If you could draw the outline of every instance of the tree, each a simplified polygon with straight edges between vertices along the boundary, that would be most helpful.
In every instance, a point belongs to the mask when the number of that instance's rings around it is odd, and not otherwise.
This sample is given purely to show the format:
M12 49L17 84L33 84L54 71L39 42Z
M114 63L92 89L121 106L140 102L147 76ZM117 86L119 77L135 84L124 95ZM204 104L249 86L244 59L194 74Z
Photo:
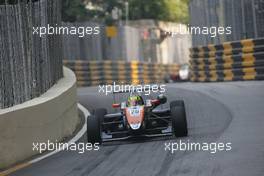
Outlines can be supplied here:
M172 21L177 22L188 23L189 19L188 6L189 1L187 0L164 0L167 11L166 11L167 13L164 20L167 21Z
M88 15L87 9L85 7L85 3L84 5L83 0L62 0L62 19L64 22L68 22L81 21L86 20Z
M130 4L130 17L132 20L141 19L153 19L165 21L179 22L186 23L188 22L188 0L143 0L145 1L139 0L129 0Z
M165 4L164 0L143 0L145 1L139 0L129 0L129 8L130 14L129 12L130 19L134 20L141 19L151 19L162 20L166 18L166 2Z
M111 14L112 10L116 7L122 10L123 14L122 19L125 19L125 1L129 2L129 19L133 20L144 19L150 19L175 22L188 23L188 6L189 0L62 0L62 17L63 21L68 22L80 21L89 20L100 19L107 22L112 20ZM88 9L85 7L90 3L94 6L98 8ZM8 3L17 3L19 0L8 0ZM4 4L5 0L0 0L0 4ZM29 1L27 0L20 0L23 1ZM31 1L37 1L33 0Z
M123 14L122 19L125 19L125 1L129 2L129 19L133 20L144 19L152 19L157 20L177 22L186 23L188 22L188 6L189 0L63 0L63 19L67 21L71 21L85 19L101 19L107 22L112 21L111 12L115 7L122 10ZM89 5L87 4L92 4L95 8L89 9L85 9L85 5Z
M124 10L125 4L124 6L125 1L123 0L88 0L84 0L84 3L88 5L90 2L96 8L92 9L88 9L90 15L91 14L96 14L93 16L89 16L90 19L99 19L103 20L106 24L112 24L113 22L112 15L112 11L114 8L118 8L119 9Z

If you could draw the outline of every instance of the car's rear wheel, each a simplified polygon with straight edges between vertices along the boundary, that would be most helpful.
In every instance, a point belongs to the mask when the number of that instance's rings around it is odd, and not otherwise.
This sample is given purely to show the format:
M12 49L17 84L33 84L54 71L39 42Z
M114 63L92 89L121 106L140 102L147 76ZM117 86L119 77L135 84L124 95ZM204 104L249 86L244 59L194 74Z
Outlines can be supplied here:
M188 135L187 121L186 116L184 101L180 100L178 101L174 101L170 103L170 107L172 122L172 128L175 136L178 137L184 137Z
M104 117L107 113L106 109L96 109L93 113L93 115L89 116L87 119L87 138L88 142L93 143L100 143L102 142L101 131L101 124Z

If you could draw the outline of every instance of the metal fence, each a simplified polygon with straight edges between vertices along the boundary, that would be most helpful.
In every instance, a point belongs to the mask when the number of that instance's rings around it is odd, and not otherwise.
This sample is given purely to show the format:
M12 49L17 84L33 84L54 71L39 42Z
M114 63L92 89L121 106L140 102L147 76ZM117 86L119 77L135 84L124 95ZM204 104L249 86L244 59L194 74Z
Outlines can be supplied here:
M63 76L62 67L62 46L60 35L50 35L41 38L37 35L33 35L33 27L60 24L61 18L60 12L61 6L60 0L42 0L34 2L30 1L24 1L20 2L19 0L17 4L8 4L0 5L0 108L5 108L24 102L40 95L46 91L53 85Z
M79 35L63 35L62 40L63 38L63 51L64 59L71 59L69 60L76 59L80 59L89 58L92 60L102 60L103 56L102 49L102 44L103 40L102 35L85 35L82 37L77 36ZM79 27L87 27L85 26L93 27L93 28L100 25L99 24L90 22L85 22L81 23L78 22L74 23L63 23L63 26L69 28L74 27L78 28Z
M85 22L81 23L64 23L64 27L88 27L88 26L93 28L100 25L100 35L85 35L84 37L80 37L77 35L63 35L63 49L64 59L73 60L98 60L96 61L105 60L126 60L128 61L134 59L143 59L140 55L139 48L140 43L139 40L139 31L134 28L126 26L120 26L116 27L116 32L117 30L116 36L111 37L107 37L106 30L106 25L89 22Z
M190 25L193 26L203 27L220 26L225 26L223 27L232 26L232 35L218 35L215 37L211 37L208 35L193 35L193 46L202 45L214 44L218 44L222 43L226 41L232 41L250 38L257 38L264 37L264 0L191 0L189 8L190 10L190 18L191 16Z
M76 27L86 27L88 26L93 28L96 26L100 26L100 35L85 35L84 37L80 37L77 35L63 35L63 52L65 60L94 60L98 61L105 60L119 60L128 61L135 60L156 63L156 62L163 63L177 63L179 64L188 62L188 49L190 46L190 35L181 35L165 38L162 42L157 34L158 26L152 27L153 28L147 27L121 26L116 26L116 34L110 38L107 34L107 26L90 22L86 22L82 23L64 23L64 26L69 27L75 26Z

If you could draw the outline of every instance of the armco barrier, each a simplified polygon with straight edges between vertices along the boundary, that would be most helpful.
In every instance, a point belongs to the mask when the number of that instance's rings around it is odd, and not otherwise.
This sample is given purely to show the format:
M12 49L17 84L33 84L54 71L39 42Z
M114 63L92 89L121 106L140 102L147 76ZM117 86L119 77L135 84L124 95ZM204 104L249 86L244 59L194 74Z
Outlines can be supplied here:
M264 80L264 39L247 39L249 40L244 40L232 42L227 42L220 45L210 45L202 47L190 48L190 58L191 56L190 64L192 69L191 76L192 81L202 82L225 81L232 81L255 80Z
M179 65L175 64L166 65L134 61L129 62L121 61L92 61L74 60L76 61L69 60L65 60L64 65L74 71L77 77L77 82L78 86L94 86L102 84L113 84L113 82L120 84L143 84L158 83L162 83L166 74L174 73L178 73L179 69Z

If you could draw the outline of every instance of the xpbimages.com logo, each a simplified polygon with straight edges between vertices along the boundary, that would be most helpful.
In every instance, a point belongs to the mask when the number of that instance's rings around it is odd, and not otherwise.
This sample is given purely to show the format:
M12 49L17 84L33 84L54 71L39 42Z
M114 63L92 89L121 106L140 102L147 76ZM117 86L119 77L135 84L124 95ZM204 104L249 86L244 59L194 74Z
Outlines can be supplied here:
M58 26L57 24L53 26L52 27L49 23L47 26L35 27L33 27L33 35L39 35L39 37L44 37L47 35L76 35L81 38L85 37L87 35L99 35L100 33L100 27L98 26L93 26L95 27L90 26L86 26L86 27L81 26L77 27L73 26L67 27L69 26Z
M173 154L178 151L203 151L208 152L212 154L214 154L218 152L225 151L227 152L232 150L232 143L230 142L226 143L222 142L215 142L209 143L205 142L201 143L197 142L192 142L188 140L186 141L178 140L180 141L174 142L165 142L164 145L164 150L169 152L172 154Z
M46 142L33 142L32 145L32 150L35 151L36 151L41 154L42 153L46 151L56 151L54 150L62 151L60 150L67 151L75 151L79 153L80 154L84 153L86 151L97 151L101 148L99 148L99 143L91 144L93 143L82 143L84 142L76 143L62 143L57 141L53 142L49 140Z
M147 85L136 85L120 84L122 85L116 84L114 81L113 85L99 85L98 88L98 92L106 95L110 94L114 92L133 92L142 93L145 95L149 95L152 93L164 93L166 90L166 85L159 85L155 84L151 85L145 84Z

